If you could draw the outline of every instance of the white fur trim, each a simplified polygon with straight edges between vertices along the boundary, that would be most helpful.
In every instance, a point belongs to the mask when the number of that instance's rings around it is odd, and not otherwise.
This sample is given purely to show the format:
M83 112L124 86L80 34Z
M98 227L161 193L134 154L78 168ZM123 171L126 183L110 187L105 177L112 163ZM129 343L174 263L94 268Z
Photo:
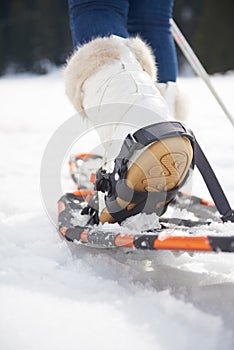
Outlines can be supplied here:
M65 85L66 94L77 111L80 112L83 110L82 100L83 102L83 93L82 89L84 82L101 68L102 66L120 59L123 52L122 43L121 39L115 36L110 36L112 37L98 38L93 40L79 48L73 54L68 60L64 73ZM126 44L135 56L137 60L141 65L143 70L149 74L154 82L156 79L156 66L153 54L150 48L138 37L137 38L125 39Z
M153 81L156 82L157 78L157 69L154 55L152 50L150 46L145 43L140 37L136 37L127 40L127 45L130 49L135 55L136 58L141 65L144 71L145 71L151 76Z

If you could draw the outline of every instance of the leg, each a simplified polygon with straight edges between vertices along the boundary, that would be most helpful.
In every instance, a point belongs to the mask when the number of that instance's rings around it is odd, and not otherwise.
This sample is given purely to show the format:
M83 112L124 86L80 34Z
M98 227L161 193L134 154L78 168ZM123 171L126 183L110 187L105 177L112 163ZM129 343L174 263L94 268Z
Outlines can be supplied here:
M177 73L177 59L174 41L171 34L169 21L172 16L173 0L147 0L143 1L139 0L130 0L129 16L128 21L128 28L129 34L136 36L138 34L150 44L155 54L158 67L158 81L164 83L171 81L176 81Z
M72 33L73 44L74 48L87 42L99 36L100 37L109 36L112 34L125 38L129 36L126 28L127 24L128 4L128 0L97 0L93 1L81 0L68 0L71 33Z

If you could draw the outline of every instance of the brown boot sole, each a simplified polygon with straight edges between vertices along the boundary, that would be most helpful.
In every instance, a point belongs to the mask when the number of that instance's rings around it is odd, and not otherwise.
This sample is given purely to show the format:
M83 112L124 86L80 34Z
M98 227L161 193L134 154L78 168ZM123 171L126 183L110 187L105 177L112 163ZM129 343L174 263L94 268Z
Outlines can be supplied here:
M154 143L145 150L130 167L127 173L126 180L129 187L137 191L144 192L153 192L168 191L173 189L180 185L184 179L189 169L193 156L193 150L189 140L185 137L170 137ZM121 207L129 211L129 216L131 216L130 211L137 206L137 203L130 203L125 201L118 197L115 199ZM105 207L100 216L100 222L102 223L106 222L113 223L116 221L110 214ZM166 204L163 201L158 207Z

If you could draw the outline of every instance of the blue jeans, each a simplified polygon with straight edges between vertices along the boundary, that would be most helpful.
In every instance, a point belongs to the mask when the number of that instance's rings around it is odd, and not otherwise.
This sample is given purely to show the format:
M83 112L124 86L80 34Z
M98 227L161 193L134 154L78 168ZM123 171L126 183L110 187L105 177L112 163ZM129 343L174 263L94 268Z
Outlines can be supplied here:
M70 25L74 48L89 41L94 38L100 36L109 36L113 34L125 38L139 34L144 40L150 44L156 57L158 69L158 78L159 82L176 81L177 73L177 59L174 41L171 34L169 21L172 16L173 0L92 0L68 0L70 21Z

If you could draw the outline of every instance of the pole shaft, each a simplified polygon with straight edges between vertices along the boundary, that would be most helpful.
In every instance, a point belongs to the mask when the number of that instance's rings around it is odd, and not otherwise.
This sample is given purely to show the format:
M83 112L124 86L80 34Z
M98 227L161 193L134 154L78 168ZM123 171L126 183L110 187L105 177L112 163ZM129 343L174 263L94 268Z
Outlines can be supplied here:
M228 110L220 97L214 88L210 80L209 76L197 57L180 30L177 25L173 19L171 19L171 28L174 39L180 48L186 58L198 76L200 76L206 84L227 117L233 126L234 128L234 120L232 116Z

